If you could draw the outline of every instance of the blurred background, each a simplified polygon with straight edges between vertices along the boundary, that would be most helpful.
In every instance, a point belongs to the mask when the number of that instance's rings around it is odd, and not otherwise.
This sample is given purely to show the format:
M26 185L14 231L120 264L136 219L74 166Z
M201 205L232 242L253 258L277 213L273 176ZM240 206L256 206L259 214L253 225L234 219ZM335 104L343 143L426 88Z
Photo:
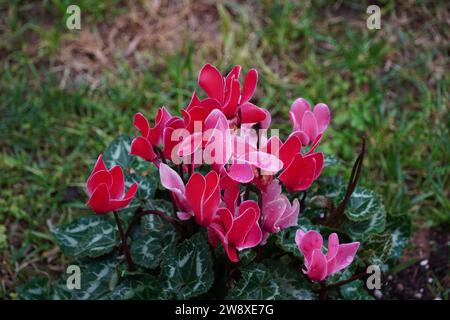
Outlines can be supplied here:
M49 226L70 221L75 217L89 212L85 207L84 183L98 154L120 133L133 134L132 117L138 110L150 117L155 115L157 107L165 105L174 113L186 106L196 85L198 71L208 61L224 72L239 63L245 70L258 68L261 77L254 101L271 111L274 127L290 129L288 110L293 100L300 95L313 103L326 102L332 111L332 120L321 149L342 159L342 174L348 177L358 150L362 132L368 137L368 149L361 184L382 194L389 217L408 214L412 221L410 245L400 263L387 298L421 299L448 298L450 285L449 267L450 194L449 179L449 67L450 5L449 1L292 1L151 1L87 0L1 1L0 8L0 274L0 298L15 299L20 284L36 275L53 276L63 271L65 262L49 232ZM366 25L367 7L376 3L381 9L381 30L369 30ZM81 30L69 30L66 25L67 6L77 4L81 10Z

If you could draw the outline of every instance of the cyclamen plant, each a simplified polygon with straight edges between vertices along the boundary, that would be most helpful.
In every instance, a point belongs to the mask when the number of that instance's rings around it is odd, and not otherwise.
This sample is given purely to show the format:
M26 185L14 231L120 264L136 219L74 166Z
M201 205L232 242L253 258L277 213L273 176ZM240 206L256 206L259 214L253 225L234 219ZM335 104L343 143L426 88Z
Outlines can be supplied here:
M249 70L241 83L239 79L241 67L236 65L225 77L213 66L207 63L199 73L198 84L204 91L201 99L194 90L189 104L181 110L181 115L173 115L164 107L159 108L153 126L141 112L134 115L134 125L140 134L132 139L121 136L99 157L87 181L88 205L97 215L86 216L69 225L52 228L53 234L65 254L72 257L81 265L84 288L71 293L60 284L54 285L53 298L101 299L157 299L202 297L207 298L252 299L309 299L331 297L371 299L360 279L364 278L364 268L370 263L382 263L391 257L383 246L390 241L390 253L394 252L393 237L388 239L390 233L382 233L386 228L384 208L379 197L372 192L356 186L361 170L365 144L356 162L348 186L338 177L321 177L324 167L338 164L337 160L317 150L330 122L330 111L326 104L320 103L312 107L303 97L294 100L289 113L293 131L283 140L278 135L266 136L271 123L271 112L251 102L258 82L258 72L254 69ZM329 235L325 253L322 235ZM360 259L356 255L359 248L363 250Z

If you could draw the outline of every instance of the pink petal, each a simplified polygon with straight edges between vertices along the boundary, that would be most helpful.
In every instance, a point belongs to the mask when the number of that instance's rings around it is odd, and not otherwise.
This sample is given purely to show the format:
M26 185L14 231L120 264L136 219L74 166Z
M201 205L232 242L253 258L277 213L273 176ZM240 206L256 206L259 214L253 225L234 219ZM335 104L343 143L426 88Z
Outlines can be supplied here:
M123 196L124 190L124 176L122 168L117 165L112 168L108 171L111 175L112 179L112 183L110 188L109 189L110 195L112 199L119 199Z
M269 111L265 109L262 109L263 111L266 115L264 120L260 122L260 125L261 129L268 129L270 127L271 121L271 115Z
M318 132L319 134L323 133L326 129L330 121L330 117L331 117L329 109L327 105L323 103L318 103L314 108L313 112L318 124Z
M250 69L245 78L242 92L242 96L240 101L240 105L249 101L253 95L255 91L258 79L258 74L256 70L254 69Z
M265 171L265 173L274 174L283 168L283 163L276 157L270 154L264 152L256 151L255 152L251 152L242 157L246 161L255 166Z
M298 199L294 199L292 206L290 205L289 200L285 197L284 196L286 204L286 208L283 214L278 221L278 225L280 229L288 228L289 227L298 225L299 208L299 204Z
M201 148L203 144L203 132L196 132L184 138L178 147L178 156L183 157L191 155Z
M185 190L185 187L183 182L180 176L174 170L170 168L167 164L161 163L160 166L159 170L161 182L162 186L167 189L173 192L178 192L184 194Z
M229 168L229 171L225 171L226 173L231 179L240 183L248 183L252 181L254 177L254 174L252 166L248 163L234 163L236 164L231 164Z
M333 233L329 235L328 240L328 251L326 255L328 261L329 260L334 259L338 251L339 245L339 239L337 234L335 233Z
M305 261L305 265L308 267L310 263L312 255L314 250L322 250L323 239L321 235L317 231L311 230L310 229L302 238L299 248L303 255L304 255Z
M345 268L351 264L358 249L360 244L359 242L354 242L352 243L344 244L340 244L338 250L338 251L335 257L335 265L334 269L329 274L337 272Z
M281 199L274 200L270 202L263 205L263 211L262 228L266 231L273 233L279 231L278 225L278 221L286 209L286 204L283 198L279 198Z
M190 213L182 211L178 211L177 214L177 216L179 219L184 221L189 219L193 216Z
M130 151L130 155L133 155L138 156L147 161L152 161L157 157L150 142L143 137L137 137L132 140Z
M141 135L145 138L147 138L150 127L149 123L145 116L141 113L136 113L134 116L134 126L140 131Z
M300 229L299 228L296 232L295 241L300 251L300 245L303 238L306 233Z
M199 75L198 82L199 86L204 90L209 97L216 99L221 102L223 102L224 85L224 81L222 76L219 71L215 67L210 64L206 64L201 70Z
M308 102L304 99L303 98L299 98L295 100L291 106L289 114L291 121L293 124L293 131L297 131L302 130L302 122L303 116L306 111L310 110L310 106Z
M310 140L310 141L314 141L316 138L318 134L318 125L316 119L314 115L311 111L306 111L303 116L302 123L302 127L303 131L307 134Z
M311 263L310 264L308 268L307 274L310 279L314 281L321 281L325 279L327 275L327 263L325 255L318 249L315 249L312 253Z

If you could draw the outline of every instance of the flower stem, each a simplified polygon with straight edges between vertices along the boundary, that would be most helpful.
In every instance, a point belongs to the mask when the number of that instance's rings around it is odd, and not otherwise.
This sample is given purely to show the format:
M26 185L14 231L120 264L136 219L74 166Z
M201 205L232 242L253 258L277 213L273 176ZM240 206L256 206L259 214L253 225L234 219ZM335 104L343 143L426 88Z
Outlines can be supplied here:
M122 246L123 252L124 252L128 267L128 270L131 271L135 269L134 263L133 263L130 252L127 242L127 238L125 233L123 229L122 223L117 212L115 210L113 213L115 218L122 241Z

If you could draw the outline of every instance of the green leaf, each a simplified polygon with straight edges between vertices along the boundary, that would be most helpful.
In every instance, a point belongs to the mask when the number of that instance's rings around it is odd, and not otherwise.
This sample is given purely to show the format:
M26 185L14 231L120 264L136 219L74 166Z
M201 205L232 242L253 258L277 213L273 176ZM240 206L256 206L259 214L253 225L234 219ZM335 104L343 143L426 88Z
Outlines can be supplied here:
M129 188L133 183L137 183L138 187L136 194L132 202L129 206L132 207L136 207L140 206L146 209L150 208L158 185L159 179L159 175L157 171L155 171L145 176L142 176L136 173L132 173L126 174L126 187Z
M340 292L343 298L343 299L350 300L374 300L374 299L366 290L364 282L360 280L356 280L351 282L340 287Z
M134 276L130 276L122 280L106 298L112 300L155 300L160 298L161 290L158 280L152 275L145 274L145 275Z
M113 255L86 261L84 261L79 264L81 272L81 289L74 289L72 295L72 299L83 300L92 300L101 298L110 292L110 281L116 274L116 256Z
M138 157L130 155L130 149L133 138L129 136L121 135L112 141L103 154L103 158L105 163L108 168L110 168L115 165L120 165L124 171L128 171L129 169L133 169L139 172L141 172L147 169L149 165L149 163L142 159Z
M48 278L44 277L36 277L27 282L23 284L18 288L18 292L20 299L25 300L44 300L49 299L50 295L49 285Z
M403 215L404 216L389 217L387 227L387 232L391 235L392 239L392 250L391 254L390 259L398 259L402 256L404 251L408 245L410 233L411 233L411 220L409 216Z
M357 187L354 191L351 196L347 205L345 212L346 215L349 220L358 222L367 220L376 215L381 211L384 211L384 208L382 204L381 197L377 194L369 190Z
M324 162L323 167L325 168L331 166L335 166L339 164L340 163L339 159L332 155L325 155L324 160Z
M392 251L393 243L392 241L393 239L391 235L392 234L385 233L381 234L372 234L365 240L363 250L363 256L368 262L370 264L382 265L385 262L390 258Z
M63 253L68 256L79 258L84 257L97 257L103 255L112 251L116 245L120 244L120 239L118 231L114 221L108 216L95 216L93 215L81 217L69 224L61 226L53 227L51 231Z
M151 269L159 266L161 259L173 243L174 245L179 238L178 233L172 225L164 220L160 217L155 215L147 215L142 218L141 224L131 244L131 248L130 249L133 261L137 264L146 268L150 268Z
M252 264L241 269L242 277L235 287L229 292L228 299L247 300L273 300L280 297L280 287L273 278L265 265L261 264Z
M386 222L386 215L385 211L384 206L381 206L379 210L372 215L369 219L363 221L355 222L349 221L347 220L344 224L343 228L353 240L360 240L364 239L371 234L383 232L385 230Z
M164 254L161 266L161 272L160 279L162 287L173 295L178 299L187 299L207 292L214 282L214 274L212 268L213 262L210 248L203 234L199 233L186 240L181 244L169 250Z
M312 300L316 298L316 296L311 287L311 284L306 280L302 274L301 267L295 268L281 261L266 260L264 263L269 269L275 282L279 285L280 291L281 293L278 299L289 300Z

